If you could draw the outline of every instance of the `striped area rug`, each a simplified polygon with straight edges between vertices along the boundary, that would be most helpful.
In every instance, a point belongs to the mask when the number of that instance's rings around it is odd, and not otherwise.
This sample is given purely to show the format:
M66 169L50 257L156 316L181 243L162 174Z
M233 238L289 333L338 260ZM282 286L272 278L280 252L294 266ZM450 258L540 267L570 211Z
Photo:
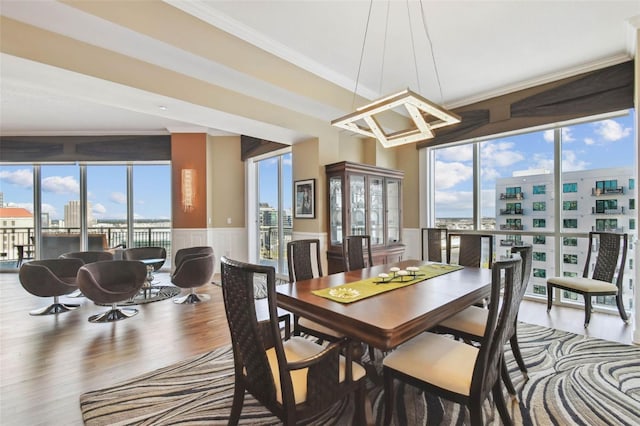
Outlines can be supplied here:
M529 380L525 384L509 351L506 355L513 382L520 393L520 404L511 405L511 415L516 425L640 425L640 348L577 335L543 327L520 323L518 329L520 344L529 372ZM79 398L85 425L170 425L226 424L232 402L233 388L233 356L230 347L224 347L104 389L88 392ZM396 383L398 400L393 419L393 425L452 425L469 424L468 412L456 404L441 400L407 385ZM240 424L249 425L271 425L280 423L250 395L246 395ZM319 425L351 425L352 406L348 400L337 404L324 416L315 423ZM370 382L367 386L377 422L381 425L383 416L383 394L381 386ZM488 402L485 406L485 422L500 424L497 411L493 417Z

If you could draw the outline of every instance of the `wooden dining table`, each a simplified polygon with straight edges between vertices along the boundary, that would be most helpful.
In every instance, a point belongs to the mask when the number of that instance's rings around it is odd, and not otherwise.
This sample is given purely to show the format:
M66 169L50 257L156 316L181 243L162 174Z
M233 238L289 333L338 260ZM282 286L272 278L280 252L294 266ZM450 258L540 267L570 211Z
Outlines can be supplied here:
M393 267L404 269L410 266L418 266L430 263L419 260L407 260L396 263L381 265L354 271L339 273L277 286L277 303L279 307L294 314L308 318L354 339L368 344L385 351L390 350L486 297L490 294L491 280L491 269L467 267L441 275L404 287L392 290L350 303L341 303L316 295L312 291L358 281L386 273Z

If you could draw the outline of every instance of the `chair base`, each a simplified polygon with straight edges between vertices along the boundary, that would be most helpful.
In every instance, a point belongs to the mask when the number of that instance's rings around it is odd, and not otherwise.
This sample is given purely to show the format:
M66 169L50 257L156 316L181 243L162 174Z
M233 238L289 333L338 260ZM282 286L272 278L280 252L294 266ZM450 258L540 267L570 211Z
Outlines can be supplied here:
M52 305L39 309L31 311L29 314L33 316L49 315L63 313L71 311L79 307L79 304L73 304L53 303Z
M194 304L210 300L210 296L206 294L189 293L188 295L174 299L173 302L177 304Z
M129 318L138 314L138 310L129 308L113 308L108 311L98 314L89 317L88 321L94 323L102 323L118 321L124 319Z

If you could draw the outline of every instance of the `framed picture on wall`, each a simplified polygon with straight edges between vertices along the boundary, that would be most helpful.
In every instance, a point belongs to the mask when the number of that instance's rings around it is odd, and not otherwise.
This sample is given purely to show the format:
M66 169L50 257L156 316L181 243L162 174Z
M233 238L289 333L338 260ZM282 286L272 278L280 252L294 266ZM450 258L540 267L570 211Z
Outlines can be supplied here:
M295 181L294 186L294 194L295 198L294 209L294 218L298 219L311 218L315 218L315 179L303 180Z

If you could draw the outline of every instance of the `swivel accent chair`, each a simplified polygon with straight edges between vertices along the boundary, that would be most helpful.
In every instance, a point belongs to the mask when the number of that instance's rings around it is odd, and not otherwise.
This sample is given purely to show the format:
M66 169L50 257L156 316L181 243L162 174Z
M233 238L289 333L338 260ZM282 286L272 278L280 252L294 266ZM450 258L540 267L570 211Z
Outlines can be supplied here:
M70 294L77 290L76 276L78 271L83 264L82 260L78 259L49 259L45 260L37 260L22 264L19 273L19 279L23 287L30 293L36 296L43 297L54 297L54 303L47 307L29 312L32 316L55 314L67 312L78 307L78 304L64 304L59 302L59 296Z

